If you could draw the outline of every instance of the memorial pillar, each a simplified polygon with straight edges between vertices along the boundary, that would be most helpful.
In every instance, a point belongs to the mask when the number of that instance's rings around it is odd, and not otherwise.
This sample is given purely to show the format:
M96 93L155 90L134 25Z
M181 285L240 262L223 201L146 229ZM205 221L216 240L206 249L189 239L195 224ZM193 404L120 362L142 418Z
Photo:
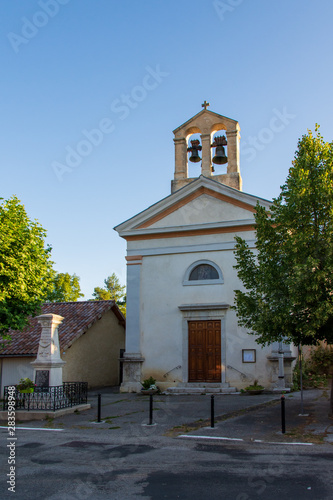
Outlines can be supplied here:
M61 316L54 314L44 314L37 317L38 321L41 325L42 329L38 350L37 359L31 363L34 368L34 381L37 386L58 386L62 385L62 369L65 362L61 359L60 354L58 327L62 322L64 318Z

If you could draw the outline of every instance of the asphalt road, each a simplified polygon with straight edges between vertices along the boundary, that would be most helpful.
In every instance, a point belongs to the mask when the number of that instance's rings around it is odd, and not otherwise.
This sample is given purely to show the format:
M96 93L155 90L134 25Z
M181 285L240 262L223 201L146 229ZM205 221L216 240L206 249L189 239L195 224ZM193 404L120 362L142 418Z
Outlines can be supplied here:
M2 475L0 483L1 499L14 498L18 500L94 500L105 499L120 500L144 498L153 500L168 499L218 499L235 500L266 499L277 500L288 499L331 500L333 496L333 477L332 472L333 450L330 444L307 446L290 445L286 443L270 444L210 441L198 438L190 439L149 434L136 437L124 436L113 436L101 428L93 432L89 429L38 430L18 429L16 433L16 493L8 492L6 482L8 447L2 445L0 453ZM5 443L7 439L6 429L1 429L1 442Z

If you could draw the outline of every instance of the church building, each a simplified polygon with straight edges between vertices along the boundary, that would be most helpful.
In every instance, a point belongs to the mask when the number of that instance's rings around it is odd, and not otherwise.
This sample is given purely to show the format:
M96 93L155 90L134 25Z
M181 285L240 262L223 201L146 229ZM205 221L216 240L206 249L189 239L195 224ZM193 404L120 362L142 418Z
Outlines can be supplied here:
M231 307L234 303L234 290L242 287L235 269L234 247L236 234L246 240L251 248L255 248L254 212L257 201L267 209L271 202L243 192L239 158L240 127L237 121L208 110L209 104L205 101L200 112L174 130L175 156L175 168L170 195L114 228L127 242L127 297L126 346L123 362L123 375L122 392L139 392L143 380L152 376L161 390L178 393L197 392L233 392L252 384L256 380L267 389L281 388L281 373L285 375L286 387L290 383L293 354L289 345L274 344L263 348L255 342L255 337L238 325L236 312ZM189 166L194 163L198 177L189 177Z

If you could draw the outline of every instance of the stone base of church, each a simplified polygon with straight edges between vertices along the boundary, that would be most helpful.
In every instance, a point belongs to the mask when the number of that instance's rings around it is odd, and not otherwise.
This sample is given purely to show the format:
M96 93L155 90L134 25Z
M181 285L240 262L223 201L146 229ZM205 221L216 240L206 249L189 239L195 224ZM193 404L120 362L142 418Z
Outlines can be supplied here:
M144 360L144 359L140 353L125 353L123 358L121 360L123 364L123 381L120 387L120 392L124 393L135 392L140 392L142 387L141 380L141 366Z
M236 387L230 387L228 383L182 383L177 386L173 387L168 387L165 392L169 394L232 394L237 392Z
M120 387L119 391L121 392L119 393L140 393L142 388L142 384L139 382L123 382Z

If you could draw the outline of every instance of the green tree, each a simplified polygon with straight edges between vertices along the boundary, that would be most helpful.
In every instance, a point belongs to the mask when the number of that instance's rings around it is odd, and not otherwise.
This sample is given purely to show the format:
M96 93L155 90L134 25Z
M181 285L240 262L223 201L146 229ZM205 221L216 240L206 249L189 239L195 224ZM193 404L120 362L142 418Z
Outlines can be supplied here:
M46 232L36 220L30 220L23 206L15 196L7 200L1 200L0 205L0 335L4 338L9 338L8 333L10 329L22 329L27 323L28 316L37 313L51 286L52 273L51 248L45 245Z
M126 298L125 285L121 285L119 279L115 273L104 280L104 288L99 287L95 287L93 294L94 300L114 300L117 304L125 316L126 312Z
M322 340L333 343L333 181L333 144L324 141L316 125L316 136L310 131L299 140L297 150L285 184L282 186L280 196L274 200L269 211L257 204L255 217L257 241L255 253L251 251L245 241L237 236L235 254L237 263L235 267L246 291L235 290L235 307L237 311L239 324L251 330L251 333L258 335L257 343L266 344L286 338L296 344L313 345Z
M46 300L50 302L64 302L77 301L79 298L85 296L81 292L79 280L81 279L75 274L71 275L68 273L56 273L53 279L53 287L51 291L47 294Z

